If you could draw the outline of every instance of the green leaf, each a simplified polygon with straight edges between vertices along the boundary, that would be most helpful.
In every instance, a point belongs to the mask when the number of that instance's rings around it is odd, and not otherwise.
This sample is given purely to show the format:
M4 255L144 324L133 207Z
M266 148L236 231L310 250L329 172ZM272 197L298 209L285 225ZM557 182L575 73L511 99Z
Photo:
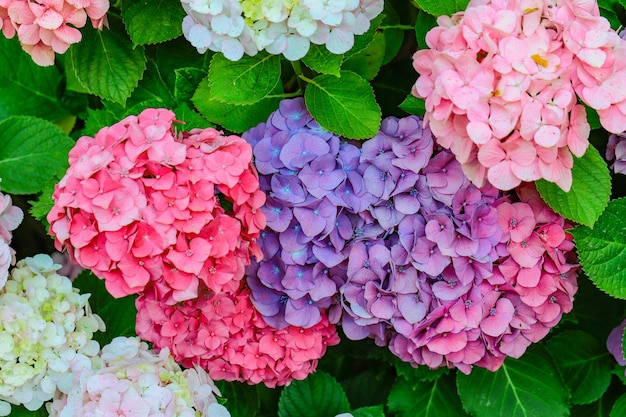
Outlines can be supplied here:
M415 31L416 39L418 43L418 49L425 49L428 47L425 39L427 34L433 27L437 26L437 22L436 17L422 10L421 9L418 13L415 24Z
M351 411L352 417L385 417L384 410L382 404L377 406L362 407L355 410Z
M404 30L401 29L385 27L396 25L401 23L400 17L398 13L391 3L387 1L384 5L383 13L385 16L379 27L383 32L385 39L385 52L382 64L384 65L392 61L398 53L404 41Z
M419 115L423 116L425 113L425 104L424 100L416 97L411 94L409 94L403 102L398 106L403 110L408 113L414 115Z
M506 417L560 417L569 415L567 401L569 396L568 391L550 357L541 346L535 345L527 350L521 359L508 358L498 371L494 372L481 368L475 367L470 375L457 374L457 386L465 410L476 417L487 417L500 416L506 409Z
M221 393L220 400L224 400L223 405L229 410L231 417L253 417L257 415L260 403L259 392L258 386L252 386L238 382L216 381L216 384Z
M91 294L89 301L92 311L100 316L104 321L106 325L106 332L95 332L94 337L102 346L109 343L112 339L118 336L124 336L131 337L136 336L135 329L136 317L135 296L128 296L120 299L116 299L109 294L105 287L104 281L99 279L89 271L84 271L74 280L73 285L80 290L82 294Z
M279 56L260 53L252 57L246 56L235 62L229 60L222 54L215 54L211 61L208 77L208 81L212 99L238 105L251 104L258 102L268 95L274 89L280 80L281 69Z
M574 157L574 165L572 169L573 182L569 192L563 192L556 184L543 180L536 181L537 188L542 198L556 211L565 217L576 222L592 227L607 205L610 199L611 189L611 179L607 165L594 146L590 145L582 159Z
M43 188L40 194L36 200L29 201L30 206L29 212L34 218L42 223L47 227L49 224L46 218L48 214L54 205L54 201L52 197L56 183L58 182L57 178L52 178Z
M616 298L626 299L626 230L623 226L626 215L626 198L621 198L610 202L596 223L594 229L583 226L579 226L571 231L574 237L581 266L586 274L599 289Z
M385 17L385 14L380 14L370 22L370 26L367 32L361 35L354 36L354 44L352 48L344 54L344 58L347 59L360 53L367 48L372 41L373 41L374 37L378 30L378 28Z
M448 0L444 1L438 0L414 0L421 9L430 14L434 16L451 15L456 12L460 11L465 10L470 0Z
M87 26L82 30L83 38L81 42L73 46L70 51L77 78L84 87L91 93L103 98L123 105L138 84L146 67L146 60L142 46L133 48L130 40L121 26L115 19L110 19L111 29L97 30Z
M378 131L381 121L381 111L376 101L373 90L367 81L355 73L348 71L341 71L341 77L336 77L329 75L322 75L310 80L305 92L305 101L308 109L312 115L322 127L332 132L351 139L363 139L373 137Z
M306 66L315 71L324 74L339 76L342 62L344 56L331 53L324 45L311 44L310 48L306 56L302 60Z
M89 136L93 136L101 129L106 126L110 126L115 123L119 121L117 117L112 113L105 109L88 109L88 116L85 122L85 126L82 132L83 135Z
M279 399L278 410L279 417L299 417L303 416L312 417L327 417L350 411L350 406L348 400L340 384L330 375L321 371L319 371L308 376L305 380L293 382L283 390Z
M52 121L58 121L69 114L58 104L56 92L62 77L55 67L41 67L35 64L29 55L22 50L17 39L9 40L0 35L0 120L17 115L25 115L39 117Z
M174 96L176 100L181 101L190 100L201 82L207 75L206 71L198 68L190 67L192 68L180 68L175 70L175 79Z
M50 179L56 176L62 177L68 165L67 156L74 143L59 127L45 120L27 116L19 116L6 119L0 123L0 169L1 187L4 192L16 194L34 194L42 190L48 183Z
M446 367L442 367L435 369L431 369L426 366L419 366L415 368L408 363L403 361L398 361L394 363L397 375L403 377L407 381L411 382L416 381L434 381L449 373L450 369Z
M146 69L138 85L133 91L130 97L124 105L128 108L133 107L140 103L147 102L155 103L150 107L161 108L170 108L174 106L175 100L171 90L164 79L164 77L154 59L148 58L146 62Z
M607 389L611 381L611 371L613 362L604 345L587 333L579 330L573 330L561 333L555 336L548 342L547 347L564 380L570 391L572 403L577 404L588 404L599 399Z
M352 71L360 75L367 80L371 80L377 76L383 61L385 52L385 38L384 33L376 32L372 41L365 49L358 54L351 57L345 61L342 66L342 70Z
M618 398L610 412L610 417L622 417L626 416L626 394L625 394Z
M240 133L255 126L261 122L265 122L270 114L277 109L282 96L282 85L280 82L272 92L272 97L267 97L256 103L248 105L235 105L226 103L213 99L208 83L208 78L205 78L201 83L192 98L192 102L198 110L205 118L211 122L219 125L233 132Z
M393 386L387 404L390 411L400 417L437 417L441 416L452 417L463 417L467 415L464 411L454 385L446 378L440 378L431 382L425 381L419 381L409 382L402 378L398 378L396 382Z
M191 107L187 102L183 103L174 110L177 120L184 122L184 124L177 125L177 131L188 131L194 128L198 128L203 129L209 127L216 127L201 115L193 109Z
M167 41L179 37L182 33L182 29L181 22L185 15L185 13L179 2L167 0L139 0L132 2L125 1L122 16L127 30L132 40L135 45L153 44Z
M47 411L45 405L35 411L30 411L23 407L24 406L19 406L11 405L11 412L10 417L48 417L49 415Z

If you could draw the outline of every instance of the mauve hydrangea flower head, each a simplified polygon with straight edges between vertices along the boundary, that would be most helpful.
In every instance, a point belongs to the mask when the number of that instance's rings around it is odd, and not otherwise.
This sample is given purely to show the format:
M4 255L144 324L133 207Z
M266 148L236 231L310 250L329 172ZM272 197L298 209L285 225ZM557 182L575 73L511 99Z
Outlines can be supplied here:
M117 337L104 347L95 361L80 364L72 369L72 383L62 386L52 402L45 405L50 416L79 415L157 415L169 417L180 416L229 417L231 413L222 405L217 403L216 395L221 394L204 370L194 367L183 371L169 353L168 348L162 349L158 354L137 338Z
M71 376L68 370L82 363L90 363L99 351L99 344L92 340L94 332L106 330L100 317L92 313L88 302L89 294L79 294L68 278L57 273L61 266L54 263L51 257L41 254L18 261L6 284L0 292L0 320L3 324L0 333L0 377L3 382L0 386L0 415L9 415L10 409L7 403L21 405L32 411L39 409L43 403L52 399L57 389L66 385Z
M286 384L295 379L301 380L315 370L318 361L325 353L327 347L339 343L335 325L330 324L326 316L322 316L320 321L307 329L289 325L281 329L269 326L251 303L250 290L242 288L234 293L209 294L171 306L165 305L148 292L141 295L136 302L138 312L136 330L141 338L150 342L158 349L169 349L177 362L186 367L197 365L206 370L212 379L245 382L252 384L264 383L269 387Z
M626 97L626 42L614 32L593 1L584 6L570 0L556 3L542 0L534 3L530 9L527 3L522 1L488 2L476 0L469 3L466 10L449 17L440 17L438 26L429 31L426 38L429 49L418 51L414 56L414 68L420 74L412 93L426 100L426 120L441 146L451 150L472 182L479 186L488 182L501 190L510 190L521 184L543 178L568 191L571 186L572 155L581 157L586 151L590 129L584 107L577 103L576 95L586 104L598 111L602 125L609 131L616 134L626 130L626 118L623 110Z
M253 255L261 256L256 240L265 226L265 217L260 209L265 201L265 194L259 190L258 176L251 162L253 150L238 136L226 136L214 129L195 129L176 135L174 113L164 109L146 109L137 116L130 116L115 125L101 129L94 137L81 137L69 154L70 167L54 192L55 205L47 217L57 250L67 249L72 260L104 280L108 291L116 297L139 293L149 286L155 286L163 299L173 303L196 297L200 282L211 291L236 290L243 276L244 268ZM220 201L228 201L232 207L226 210Z
M46 0L29 1L23 0L1 0L0 5L0 27L4 36L10 39L16 35L24 51L30 54L36 64L42 66L50 66L54 64L55 53L64 54L70 45L79 42L82 37L81 33L78 29L84 27L89 17L94 28L101 29L106 23L106 14L109 8L109 0L90 0L84 1Z
M610 162L612 162L611 167L615 173L626 174L626 135L623 133L619 134L613 134L609 136L609 140L607 145L606 154L606 159Z
M304 0L296 2L281 0L262 1L254 0L220 0L208 2L201 0L180 0L187 14L182 25L185 38L201 53L210 50L223 53L225 57L233 61L241 59L244 54L252 56L263 50L271 54L281 54L291 61L300 59L306 55L311 44L324 45L333 54L342 54L351 49L354 43L354 36L365 33L370 28L370 21L382 12L384 4L383 0L336 0L331 3L326 3L315 0Z

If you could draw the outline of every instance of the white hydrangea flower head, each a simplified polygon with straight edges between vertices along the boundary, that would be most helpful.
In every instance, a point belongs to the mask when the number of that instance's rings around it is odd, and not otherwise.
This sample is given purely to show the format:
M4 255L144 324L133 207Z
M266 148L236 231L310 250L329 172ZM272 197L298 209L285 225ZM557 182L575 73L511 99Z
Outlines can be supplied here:
M148 348L147 344L138 338L117 337L102 349L96 360L76 362L78 366L72 367L71 378L58 385L58 391L53 401L47 404L47 409L51 417L58 417L92 415L128 415L131 410L136 415L156 415L164 417L230 417L228 410L217 402L216 395L221 395L206 372L198 368L182 370L170 354L169 349L163 349L158 353Z
M291 61L300 59L306 55L312 43L326 46L331 53L340 54L347 52L354 44L354 35L361 35L369 29L371 20L382 12L385 0L180 0L187 15L183 21L183 34L201 54L209 50L222 53L230 60L237 61L245 54L253 56L263 49L271 54L281 54Z
M47 401L53 398L58 386L68 378L68 371L77 363L88 361L99 352L99 345L91 339L96 331L104 331L104 324L100 317L92 313L88 302L89 294L81 295L68 278L57 274L59 267L48 255L38 255L18 262L0 293L0 416L11 409L8 404L24 405L28 410L37 410Z

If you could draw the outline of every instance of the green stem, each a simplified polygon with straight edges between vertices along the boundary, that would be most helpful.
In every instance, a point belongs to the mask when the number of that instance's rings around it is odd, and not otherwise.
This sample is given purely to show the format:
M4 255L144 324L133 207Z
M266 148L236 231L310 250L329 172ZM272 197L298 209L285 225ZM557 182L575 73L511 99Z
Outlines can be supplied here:
M284 98L290 98L297 97L302 95L302 91L303 90L299 89L295 91L290 93L277 94L273 95L268 95L263 98L279 98L283 99Z
M300 61L291 61L292 68L293 68L298 80L298 87L299 85L298 91L303 92L305 91L306 85L303 81L307 81L308 80L303 74L303 70Z
M382 25L384 26L379 26L378 29L386 30L387 29L392 29L411 30L415 30L415 27L410 25Z

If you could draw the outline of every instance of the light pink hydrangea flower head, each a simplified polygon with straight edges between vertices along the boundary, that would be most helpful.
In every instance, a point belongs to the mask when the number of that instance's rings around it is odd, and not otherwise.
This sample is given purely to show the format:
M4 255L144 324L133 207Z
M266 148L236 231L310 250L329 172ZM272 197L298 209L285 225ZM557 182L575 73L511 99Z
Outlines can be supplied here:
M23 211L18 207L13 205L11 197L0 193L0 289L3 288L8 278L10 266L15 264L15 252L10 246L12 238L12 233L19 225L22 221L24 216Z
M130 116L115 125L101 129L94 137L81 137L69 154L70 167L54 192L55 205L47 216L57 250L67 249L72 260L104 280L108 291L116 297L139 293L149 286L156 286L162 299L171 304L197 297L200 282L213 292L238 288L245 266L253 255L260 255L255 241L265 224L265 217L259 209L265 201L265 195L258 190L258 177L251 163L252 153L250 146L238 136L224 136L215 129L194 129L177 135L174 126L174 113L163 109L147 109L137 116Z
M55 53L64 54L70 45L79 42L82 36L78 29L84 27L89 17L94 28L101 29L106 23L106 13L109 8L109 0L86 0L82 1L62 0L0 0L0 27L5 37L12 38L17 34L20 43L25 51L30 54L34 62L41 66L50 66L54 64Z
M98 415L107 416L144 417L152 416L175 417L231 417L224 406L218 404L215 395L220 393L204 371L193 368L184 371L176 364L166 348L157 354L137 338L117 337L102 349L97 362L93 362L92 366L73 369L74 384L61 387L53 402L47 404L47 409L51 417L64 416L91 416Z
M480 186L487 181L501 190L509 190L524 182L546 179L568 192L572 184L571 170L574 156L581 157L588 147L589 126L584 107L577 103L577 96L586 104L598 111L602 125L612 133L626 131L626 43L611 29L607 20L600 16L596 2L579 3L571 0L527 2L523 0L489 1L476 0L470 2L466 10L449 17L439 17L438 24L425 36L429 49L421 50L414 55L414 67L420 75L412 92L426 101L426 119L440 145L453 151L471 181Z
M91 339L95 331L104 331L104 323L97 315L92 314L88 302L89 294L81 295L68 278L57 274L59 267L48 255L37 255L18 262L4 288L0 292L0 321L2 325L0 335L0 408L6 411L7 403L24 405L28 410L36 410L53 397L57 388L66 385L71 378L70 369L89 364L99 350L99 344Z

